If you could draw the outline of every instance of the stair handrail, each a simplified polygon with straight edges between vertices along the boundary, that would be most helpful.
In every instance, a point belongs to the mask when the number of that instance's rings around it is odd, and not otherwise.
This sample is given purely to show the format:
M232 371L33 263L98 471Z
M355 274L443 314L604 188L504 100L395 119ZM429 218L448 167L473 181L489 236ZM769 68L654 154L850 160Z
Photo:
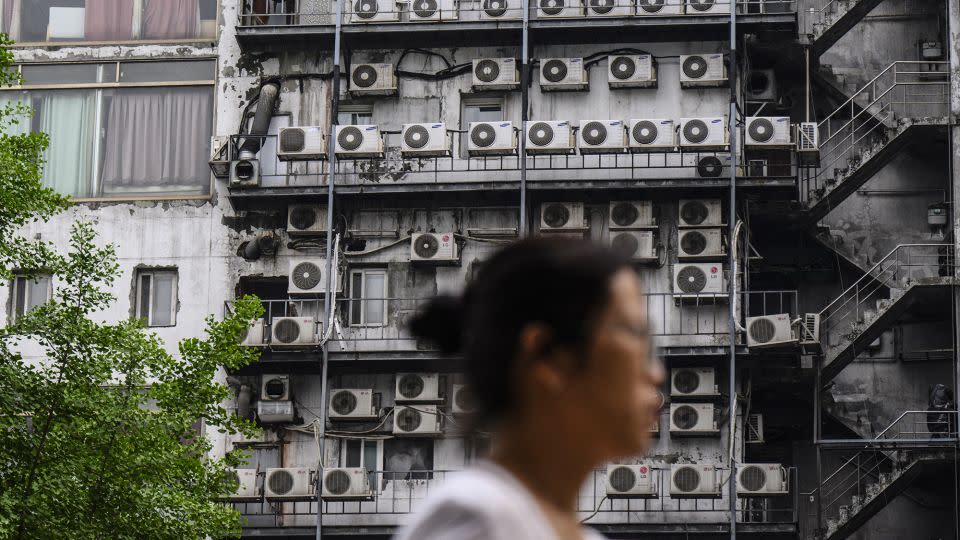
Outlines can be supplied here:
M874 439L880 439L891 429L898 424L908 415L925 415L929 413L940 414L945 414L949 416L956 415L958 411L938 411L916 410L906 410L895 420L877 435Z
M854 92L851 97L839 106L822 120L818 124L818 129L822 128L829 121L839 112L849 105L869 87L875 84L879 79L892 70L900 63L910 61L895 61L885 68L872 79L864 84ZM836 0L831 0L832 2Z

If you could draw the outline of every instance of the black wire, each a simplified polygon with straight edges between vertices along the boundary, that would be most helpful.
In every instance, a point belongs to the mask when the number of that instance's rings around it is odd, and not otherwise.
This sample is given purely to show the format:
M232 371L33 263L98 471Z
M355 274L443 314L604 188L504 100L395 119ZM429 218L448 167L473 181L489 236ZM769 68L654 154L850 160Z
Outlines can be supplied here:
M406 55L413 52L431 56L435 56L440 58L444 62L446 69L450 69L452 65L451 61L446 58L443 54L433 51L417 48L410 48L404 50L396 64L396 68L398 69Z

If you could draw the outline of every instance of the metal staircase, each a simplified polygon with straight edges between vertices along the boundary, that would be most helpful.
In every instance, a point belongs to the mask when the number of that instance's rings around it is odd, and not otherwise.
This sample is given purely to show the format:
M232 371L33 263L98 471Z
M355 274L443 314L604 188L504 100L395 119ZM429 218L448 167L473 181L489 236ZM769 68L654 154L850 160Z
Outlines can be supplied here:
M882 0L820 0L820 7L811 7L808 13L809 20L808 24L810 35L812 51L817 58L832 46L871 11L880 4Z

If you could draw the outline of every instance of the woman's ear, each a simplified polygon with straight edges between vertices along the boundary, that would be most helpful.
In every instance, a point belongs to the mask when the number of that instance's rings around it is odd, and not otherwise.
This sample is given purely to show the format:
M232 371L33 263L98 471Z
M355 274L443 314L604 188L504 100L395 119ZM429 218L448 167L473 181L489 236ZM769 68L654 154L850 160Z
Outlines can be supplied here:
M561 354L552 354L560 350L556 347L553 331L541 323L531 323L522 329L519 336L520 365L526 369L531 383L539 385L553 393L563 392L567 386L567 378L568 360Z

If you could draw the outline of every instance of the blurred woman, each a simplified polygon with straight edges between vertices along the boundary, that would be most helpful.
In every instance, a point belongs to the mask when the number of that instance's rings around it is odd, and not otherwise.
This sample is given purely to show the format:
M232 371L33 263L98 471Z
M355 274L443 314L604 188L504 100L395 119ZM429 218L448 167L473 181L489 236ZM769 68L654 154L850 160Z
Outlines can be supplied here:
M642 454L650 445L650 428L658 419L663 370L655 360L641 284L628 260L607 248L576 240L537 238L512 244L488 259L462 296L445 296L434 299L410 326L415 335L436 342L445 353L462 353L467 381L478 407L476 424L493 433L491 455L468 470L454 475L430 497L425 506L399 534L399 540L595 540L602 536L580 524L577 513L578 491L595 468L612 460Z

